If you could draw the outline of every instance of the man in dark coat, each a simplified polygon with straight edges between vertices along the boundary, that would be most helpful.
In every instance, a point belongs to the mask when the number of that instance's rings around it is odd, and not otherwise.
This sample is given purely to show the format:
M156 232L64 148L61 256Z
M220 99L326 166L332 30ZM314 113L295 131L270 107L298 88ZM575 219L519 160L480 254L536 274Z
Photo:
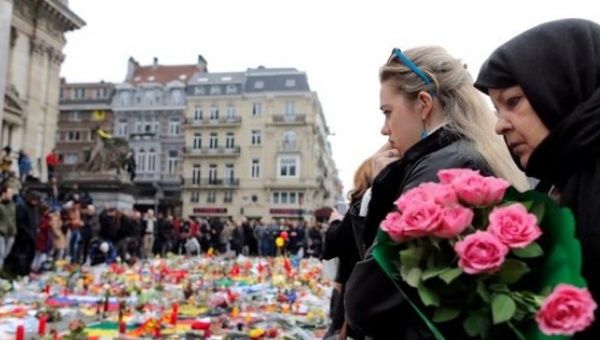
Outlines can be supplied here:
M20 202L16 206L17 232L14 245L6 261L5 265L8 271L15 274L23 276L29 274L31 270L31 264L35 255L35 243L37 236L37 230L39 226L40 216L37 207L41 198L40 194L34 191L28 191L25 196L25 200Z

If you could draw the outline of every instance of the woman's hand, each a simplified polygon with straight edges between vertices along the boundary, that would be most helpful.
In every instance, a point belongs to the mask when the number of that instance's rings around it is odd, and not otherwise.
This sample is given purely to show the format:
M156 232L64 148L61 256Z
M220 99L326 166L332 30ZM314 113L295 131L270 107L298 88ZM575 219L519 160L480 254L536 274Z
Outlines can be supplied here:
M373 178L375 178L381 170L382 170L388 165L393 162L398 161L401 157L399 151L392 147L390 143L388 142L378 150L372 157Z

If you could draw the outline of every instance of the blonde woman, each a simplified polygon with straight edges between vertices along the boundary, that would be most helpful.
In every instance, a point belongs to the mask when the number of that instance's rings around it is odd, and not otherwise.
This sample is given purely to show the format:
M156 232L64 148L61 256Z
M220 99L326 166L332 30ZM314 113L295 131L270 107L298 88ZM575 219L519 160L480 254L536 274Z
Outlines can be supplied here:
M514 164L501 137L494 134L495 116L483 98L472 85L473 80L463 63L439 47L421 47L405 51L394 49L386 64L380 69L380 108L384 115L384 123L380 132L388 137L388 142L372 157L374 178L370 192L370 200L363 196L363 205L367 205L364 231L357 241L367 249L371 247L380 223L393 208L393 202L404 192L424 182L437 181L437 172L442 169L455 168L469 168L479 170L484 174L504 177L519 188L524 189L528 186L525 177ZM414 293L414 289L406 286L402 295L367 252L365 259L356 265L347 283L345 299L346 321L353 332L376 338L412 339L429 337L428 330L410 306L405 297ZM419 301L418 297L411 299L415 304Z

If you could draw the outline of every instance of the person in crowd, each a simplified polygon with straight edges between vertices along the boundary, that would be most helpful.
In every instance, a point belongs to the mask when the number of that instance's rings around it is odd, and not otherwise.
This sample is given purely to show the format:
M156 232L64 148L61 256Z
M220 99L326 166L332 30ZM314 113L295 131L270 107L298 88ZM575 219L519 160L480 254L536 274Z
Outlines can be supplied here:
M94 266L101 264L110 264L116 261L117 257L117 251L112 242L100 239L101 238L94 238L90 244L90 251L89 255L90 261L90 265Z
M18 156L18 160L19 177L21 182L23 182L27 181L28 177L29 177L32 170L32 165L30 157L22 150L20 150Z
M45 159L47 168L48 176L48 181L50 182L55 175L56 171L55 172L56 168L60 163L60 158L56 150L57 149L52 149L50 153L47 154Z
M600 50L600 24L580 19L566 19L541 24L518 35L496 49L482 66L474 86L489 95L497 111L496 132L503 136L516 162L530 176L541 180L535 189L551 194L562 205L571 209L575 217L577 237L581 243L582 253L582 272L594 300L600 302L600 273L596 267L600 260ZM600 310L596 309L595 322L591 327L574 337L582 339L600 339Z
M24 200L16 204L16 221L17 231L14 244L11 251L6 259L5 265L10 273L22 276L29 275L31 269L31 265L35 255L35 245L37 237L37 230L39 225L40 219L38 208L41 196L37 191L30 190L26 192Z
M63 222L61 218L61 214L59 210L55 208L50 214L50 222L52 236L53 250L53 260L62 260L66 257L67 239L66 235L63 229Z
M143 258L152 258L152 250L154 245L155 239L155 234L157 230L157 220L154 215L154 209L149 209L146 213L143 222L142 220L143 238Z
M245 218L240 218L240 220L235 222L235 227L232 232L231 249L235 252L236 256L240 255L243 251L245 241L244 240L244 231L243 224L246 223Z
M131 151L127 154L125 162L125 168L129 176L130 181L133 182L136 176L136 164L135 155L133 151Z
M81 205L78 197L74 197L74 199L69 201L63 205L66 228L70 232L69 247L69 252L71 263L79 263L80 259L80 254L82 239L82 229L84 226L84 222L82 216Z
M356 334L349 333L347 329L343 329L345 317L344 300L345 286L355 265L364 253L364 249L359 250L358 246L355 241L355 233L361 233L364 227L363 219L360 215L360 204L363 196L372 183L372 158L366 158L355 172L353 179L353 189L349 192L350 210L342 217L334 207L329 220L329 227L325 234L325 238L323 258L327 260L338 258L338 264L330 306L331 323L327 331L325 338L337 336L343 332L348 336L356 338Z
M320 258L322 253L323 243L322 224L317 221L313 221L309 227L307 235L308 239L308 254L313 257Z
M17 231L16 220L16 209L13 200L13 194L12 189L5 185L0 185L0 270L3 268L4 261L12 249Z
M380 223L394 207L393 202L404 192L424 182L437 181L438 170L452 168L469 168L481 171L485 175L494 175L505 178L520 188L528 186L525 177L514 164L501 138L493 134L494 114L472 84L472 78L463 63L439 47L420 47L404 51L394 49L386 64L380 70L380 106L385 120L380 133L388 137L388 142L372 156L373 180L368 201L364 195L361 203L367 206L364 229L357 242L361 248L367 249L364 260L357 263L346 284L345 300L346 320L352 332L364 336L379 338L410 339L431 337L430 332L404 297L417 292L405 284L400 286L402 294L375 262L369 250L374 241ZM419 301L417 296L411 301ZM451 329L445 334L453 334Z
M40 208L41 214L39 227L36 238L35 251L35 256L30 269L34 272L39 272L45 262L52 258L53 245L51 219L51 212L49 206L43 203Z
M13 162L11 152L12 154L12 148L8 145L3 148L3 151L0 156L0 170L2 177L5 177L8 172L11 171L12 165Z
M91 204L87 204L82 213L82 218L84 223L81 232L81 249L79 257L82 264L86 263L90 252L90 248L91 240L98 235L100 230L99 219L97 215L95 206Z

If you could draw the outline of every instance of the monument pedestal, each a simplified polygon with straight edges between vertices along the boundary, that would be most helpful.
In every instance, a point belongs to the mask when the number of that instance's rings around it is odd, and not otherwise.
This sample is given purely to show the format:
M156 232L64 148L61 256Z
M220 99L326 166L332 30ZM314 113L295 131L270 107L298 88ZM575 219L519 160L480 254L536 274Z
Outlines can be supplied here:
M101 209L108 207L116 208L120 210L131 210L136 202L136 197L138 194L137 189L125 175L108 174L100 173L83 173L77 173L65 174L61 182L61 187L72 188L76 183L80 191L89 193L92 198L96 208Z

